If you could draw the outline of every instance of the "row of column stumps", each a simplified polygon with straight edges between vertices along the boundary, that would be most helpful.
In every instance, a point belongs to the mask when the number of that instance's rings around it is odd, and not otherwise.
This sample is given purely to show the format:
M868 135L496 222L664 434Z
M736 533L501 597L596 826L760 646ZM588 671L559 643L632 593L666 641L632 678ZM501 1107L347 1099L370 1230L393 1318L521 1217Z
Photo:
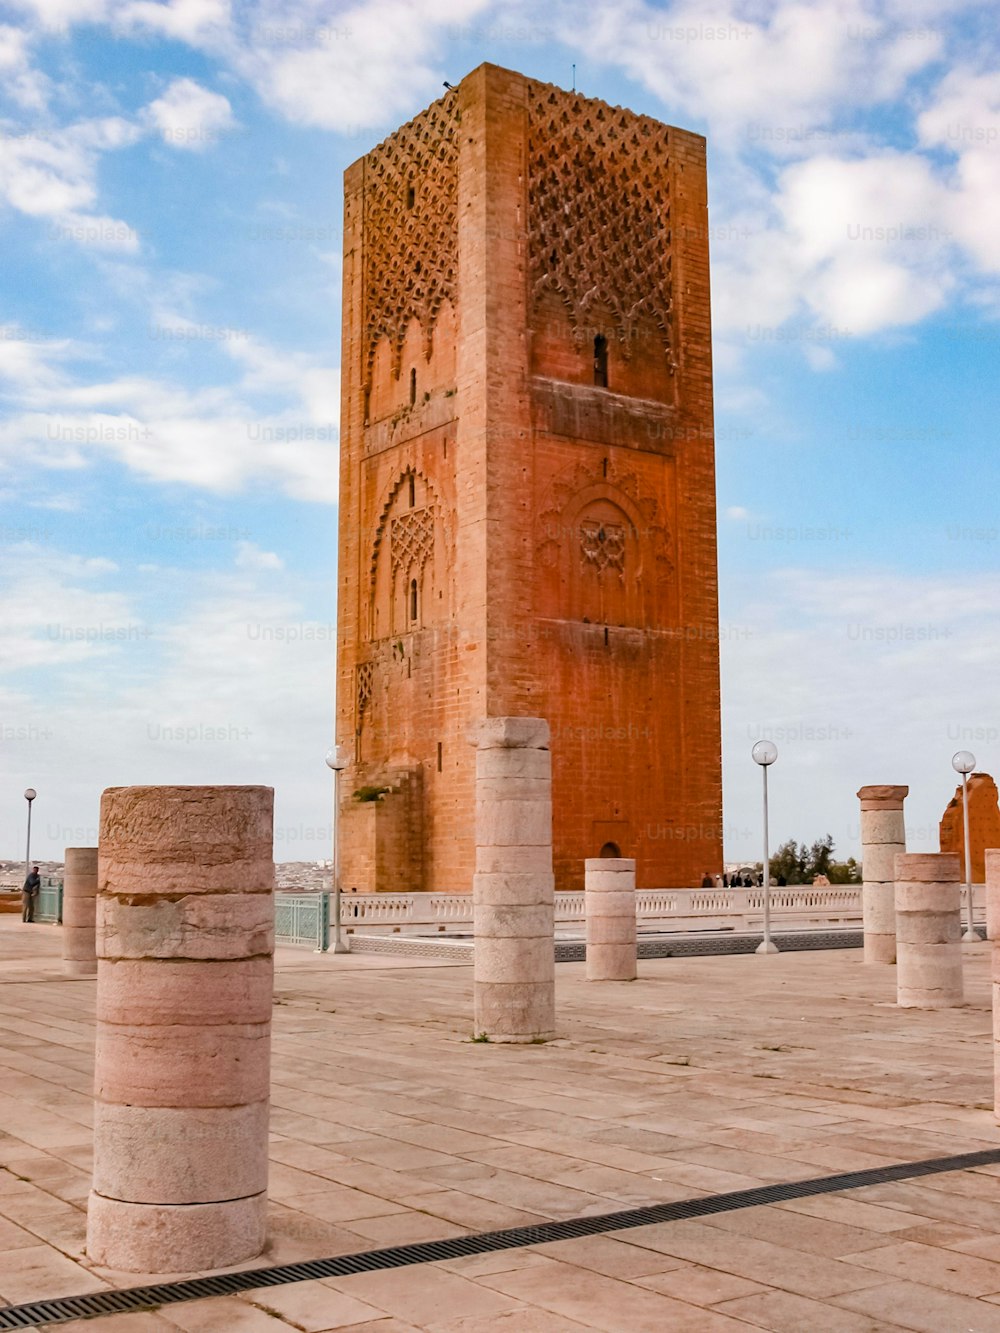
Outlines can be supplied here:
M63 965L65 973L75 976L92 976L97 974L96 932L96 900L98 881L98 847L73 847L65 849L64 858L62 918Z
M860 788L857 793L861 806L860 820L863 876L862 897L864 962L868 964L893 964L896 960L896 922L894 861L897 855L905 852L905 833L903 804L910 788L904 785L871 785Z
M139 787L107 789L101 800L97 909L97 979L93 1187L88 1201L87 1254L96 1264L131 1272L167 1273L200 1271L237 1264L258 1256L265 1245L274 923L273 890L273 792L268 787Z

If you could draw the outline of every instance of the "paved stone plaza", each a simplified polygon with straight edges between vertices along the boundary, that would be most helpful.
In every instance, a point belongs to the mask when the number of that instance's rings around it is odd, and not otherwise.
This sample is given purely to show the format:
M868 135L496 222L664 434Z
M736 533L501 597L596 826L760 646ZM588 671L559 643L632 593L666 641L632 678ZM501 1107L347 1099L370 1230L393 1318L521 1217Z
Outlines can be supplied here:
M988 945L963 948L966 1006L932 1013L896 1008L894 968L863 965L861 951L645 960L636 983L586 983L583 963L558 966L557 1042L516 1047L472 1043L472 967L374 956L337 957L285 950L276 955L269 1247L254 1267L557 1219L1000 1147L994 1119ZM150 1333L156 1329L403 1333L408 1330L723 1330L1000 1330L1000 1166L987 1166L525 1249L261 1290L60 1326L68 1329ZM0 1295L7 1304L139 1284L146 1278L93 1269L84 1256L85 1203L90 1184L95 981L64 976L58 926L27 926L0 916Z

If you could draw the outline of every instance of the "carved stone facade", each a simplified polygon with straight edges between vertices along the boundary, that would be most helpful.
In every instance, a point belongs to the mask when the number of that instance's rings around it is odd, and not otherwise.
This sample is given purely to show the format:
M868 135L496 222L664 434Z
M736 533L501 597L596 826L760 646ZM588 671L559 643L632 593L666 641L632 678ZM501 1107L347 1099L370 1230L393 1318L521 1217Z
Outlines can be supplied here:
M465 738L470 721L486 716L542 716L551 726L557 887L582 888L584 860L610 845L635 862L638 887L694 884L721 864L721 793L714 483L704 140L687 132L486 64L346 172L337 735L353 756L342 789L342 882L363 889L469 890L473 868L474 751ZM375 813L351 793L386 787Z

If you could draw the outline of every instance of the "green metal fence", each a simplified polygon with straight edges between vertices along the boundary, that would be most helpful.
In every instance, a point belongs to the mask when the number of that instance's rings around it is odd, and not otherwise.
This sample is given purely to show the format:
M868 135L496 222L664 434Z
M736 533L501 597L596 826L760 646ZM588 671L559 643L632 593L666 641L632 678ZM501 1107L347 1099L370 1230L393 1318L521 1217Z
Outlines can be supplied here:
M49 877L42 879L35 906L34 919L39 922L62 923L63 881Z
M275 940L278 945L309 945L324 952L328 947L329 935L329 895L325 891L308 894L279 893L275 895Z

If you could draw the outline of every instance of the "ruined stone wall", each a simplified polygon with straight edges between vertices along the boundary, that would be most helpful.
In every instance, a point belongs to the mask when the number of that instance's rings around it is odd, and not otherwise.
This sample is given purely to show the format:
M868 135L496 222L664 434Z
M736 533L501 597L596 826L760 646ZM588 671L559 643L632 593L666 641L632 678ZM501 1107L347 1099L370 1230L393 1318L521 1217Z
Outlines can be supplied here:
M979 884L985 883L985 850L1000 847L1000 809L996 782L988 773L972 773L968 779L969 813L972 883ZM964 883L964 828L962 786L959 784L940 821L939 838L940 852L959 855L962 879Z

